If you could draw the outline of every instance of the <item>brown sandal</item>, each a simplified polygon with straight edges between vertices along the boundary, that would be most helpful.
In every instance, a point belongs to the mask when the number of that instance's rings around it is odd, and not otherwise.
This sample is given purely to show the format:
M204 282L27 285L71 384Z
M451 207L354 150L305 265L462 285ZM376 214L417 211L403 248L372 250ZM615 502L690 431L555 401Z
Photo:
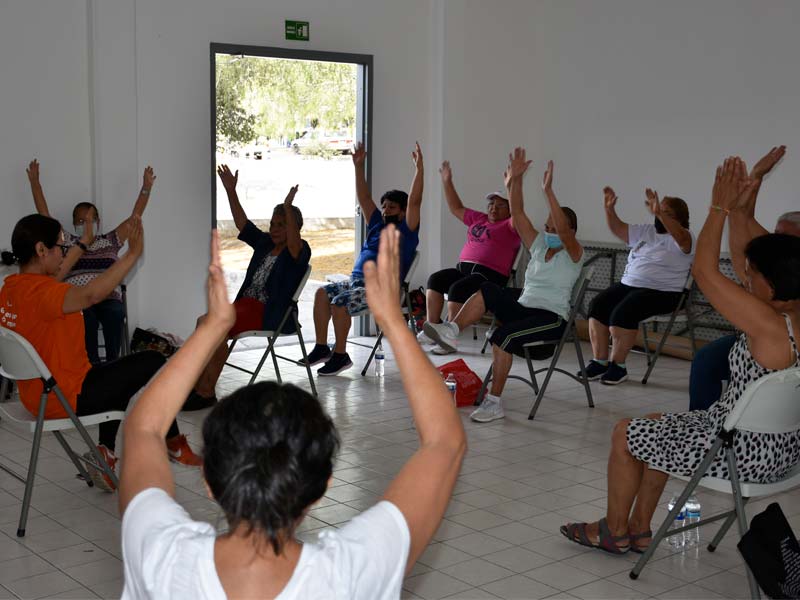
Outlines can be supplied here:
M586 532L588 523L572 523L560 527L560 532L571 541L587 547L596 548L614 554L624 554L631 549L629 535L617 536L612 536L607 524L606 518L602 518L598 523L599 527L599 540L597 544L588 539ZM628 541L628 543L623 545L617 544L623 541ZM577 532L578 536L574 536Z

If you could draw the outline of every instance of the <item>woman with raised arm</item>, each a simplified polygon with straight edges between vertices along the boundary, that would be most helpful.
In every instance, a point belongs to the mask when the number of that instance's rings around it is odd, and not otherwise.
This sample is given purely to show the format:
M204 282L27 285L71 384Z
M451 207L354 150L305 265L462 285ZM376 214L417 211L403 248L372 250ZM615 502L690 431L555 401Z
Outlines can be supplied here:
M478 291L483 283L493 283L501 287L505 286L520 245L520 237L512 225L507 192L490 193L486 196L487 210L483 212L464 207L453 183L452 171L449 162L444 161L439 171L442 179L445 197L450 213L467 227L467 238L459 257L459 261L455 268L446 268L431 274L427 281L426 298L427 321L434 324L440 323L445 294L447 294L447 320L452 321L465 302ZM435 343L421 330L416 339L423 344ZM434 354L447 354L452 351L438 346L433 349Z
M245 278L233 304L236 314L235 322L206 365L182 410L200 410L211 406L216 403L215 387L226 361L228 354L227 340L244 331L273 331L277 329L291 301L292 296L305 274L311 257L311 249L307 242L301 238L303 219L302 212L293 204L299 185L294 185L289 191L283 203L274 207L268 232L261 231L247 216L239 200L236 190L238 171L232 174L227 164L218 166L217 172L226 191L235 225L239 233L238 238L253 248L253 254L247 269ZM289 319L283 326L282 333L290 334L295 332L294 320ZM198 320L199 325L206 316L202 316Z
M69 250L56 277L72 285L85 286L117 262L119 252L129 237L134 219L141 218L147 206L155 179L152 167L148 166L144 170L140 190L130 217L108 233L102 233L99 213L96 206L89 202L79 202L73 209L72 215L74 234L65 232L64 236ZM117 359L120 353L125 310L122 300L122 292L118 284L105 298L100 298L95 304L84 309L85 344L90 364L99 364L98 341L99 326L102 325L106 363ZM26 169L37 213L49 218L50 214L40 180L40 164L35 158Z
M145 385L165 362L164 357L153 351L132 354L110 363L91 366L84 344L82 311L106 297L123 279L138 260L143 250L143 234L141 221L137 216L132 220L128 236L129 250L108 268L83 287L57 281L56 277L69 247L64 242L61 225L53 218L35 214L24 217L16 224L12 236L12 253L3 252L3 262L9 264L15 262L20 265L20 273L7 277L0 293L0 326L9 328L30 342L49 369L72 409L80 416L115 410L124 411L129 401L140 388ZM173 420L165 431L170 458L176 462L196 466L200 463ZM100 423L98 449L113 470L116 462L114 451L119 421ZM38 414L43 385L40 380L19 381L20 400L33 415ZM45 418L67 418L67 413L52 391L46 406ZM113 492L113 482L97 468L90 467L89 472L98 488Z
M724 397L709 409L678 413L652 414L642 418L620 420L614 428L608 466L608 500L606 517L595 523L573 523L561 527L562 533L574 542L615 553L644 552L651 540L650 522L669 475L691 477L748 384L772 372L800 365L795 333L800 327L800 238L784 234L767 234L750 241L745 250L747 274L744 288L719 271L720 244L726 219L742 194L750 193L756 183L748 176L743 162L737 157L728 159L717 170L709 214L697 242L697 254L692 273L702 291L715 308L741 332L729 356L731 380ZM768 483L780 479L800 462L800 430L781 434L740 432L733 438L740 480L753 483ZM712 477L729 478L725 456L719 453L707 472Z
M693 237L689 229L689 212L686 203L678 197L666 197L660 201L655 191L646 188L646 204L654 219L654 224L629 224L621 220L616 212L617 197L612 188L606 187L604 191L604 202L608 226L612 233L631 248L626 267L621 280L595 296L589 308L589 330L594 358L587 364L586 371L589 380L598 380L607 385L619 384L629 379L625 360L635 342L640 321L654 315L671 313L679 302L688 276L695 250ZM612 349L609 357L609 336L612 342Z
M532 161L527 160L525 150L517 147L510 157L505 177L511 203L511 222L531 255L522 289L505 288L486 282L467 302L452 323L437 325L425 323L425 331L442 346L454 348L458 333L482 317L487 309L494 313L500 325L491 335L493 362L491 388L481 404L471 415L471 419L478 422L487 422L505 417L501 395L512 365L514 354L524 356L524 344L540 340L558 339L563 333L570 309L571 292L583 265L583 247L576 238L577 217L572 209L560 205L552 188L554 164L550 161L544 175L543 188L550 211L542 234L537 230L525 212L523 202L523 178Z
M438 371L429 362L406 325L399 305L400 235L392 224L381 233L378 263L366 262L364 269L369 307L393 347L420 438L420 447L392 481L377 504L338 529L323 531L315 542L301 544L294 535L310 508L324 495L331 478L338 437L333 423L315 397L292 385L263 382L241 388L217 404L203 423L204 451L203 472L209 491L225 513L229 529L220 536L210 524L196 521L174 500L175 488L163 442L164 432L180 408L183 398L235 320L235 311L228 301L220 264L216 232L212 236L212 258L209 270L207 318L147 388L126 420L120 502L125 587L122 598L268 598L398 599L403 580L437 530L452 493L467 445L461 421Z

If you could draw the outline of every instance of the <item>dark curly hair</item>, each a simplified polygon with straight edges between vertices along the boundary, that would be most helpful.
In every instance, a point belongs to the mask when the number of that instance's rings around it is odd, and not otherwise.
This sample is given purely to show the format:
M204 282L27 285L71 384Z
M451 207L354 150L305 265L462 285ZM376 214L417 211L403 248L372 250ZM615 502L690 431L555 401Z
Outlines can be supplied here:
M204 457L203 471L206 481L214 497L225 513L231 531L244 524L249 532L259 532L268 540L276 554L280 554L286 541L290 539L307 508L324 495L333 470L333 460L339 445L339 439L332 421L315 398L297 386L272 382L260 382L239 389L216 405L203 423Z
M383 205L384 201L388 201L396 203L400 205L401 210L405 211L407 209L408 199L408 194L401 190L393 189L385 192L382 196L380 200L380 205Z
M48 248L53 248L58 242L62 228L58 220L38 214L32 214L22 218L17 223L12 234L12 252L2 251L2 263L9 265L16 263L26 266L36 255L36 244L41 242Z
M761 273L773 289L773 300L780 301L788 301L800 299L800 237L787 234L780 234L770 233L752 239L745 248L745 255L750 265L756 270Z

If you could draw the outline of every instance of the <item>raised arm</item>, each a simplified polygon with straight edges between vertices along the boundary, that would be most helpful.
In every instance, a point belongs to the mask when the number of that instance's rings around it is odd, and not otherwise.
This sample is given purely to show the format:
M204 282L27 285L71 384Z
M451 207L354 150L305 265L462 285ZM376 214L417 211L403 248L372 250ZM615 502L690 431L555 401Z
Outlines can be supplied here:
M614 235L626 244L629 244L629 224L621 220L617 214L615 209L618 198L612 188L607 186L603 189L604 195L604 205L607 223L609 228Z
M420 440L419 448L406 463L385 491L383 498L393 503L403 514L410 531L410 548L406 572L408 572L424 550L438 528L452 494L466 449L466 437L460 419L440 374L432 365L405 324L397 299L399 295L400 234L392 224L382 231L377 265L370 261L364 266L368 303L377 321L393 348Z
M84 225L83 234L78 242L72 245L63 260L56 277L57 281L63 281L83 254L86 248L94 242L95 236L93 220L88 220Z
M457 218L463 222L465 213L465 208L454 186L452 178L452 172L449 161L444 161L439 171L442 179L444 194L450 212Z
M294 185L290 190L285 199L283 204L284 208L287 240L287 247L292 257L296 260L299 256L302 250L302 241L299 228L293 207L293 202L300 185Z
M412 153L412 159L415 165L415 172L410 191L408 201L405 220L408 227L414 232L418 229L420 222L420 212L423 195L424 181L424 165L422 152L419 143L415 142L415 149Z
M213 229L212 236L208 283L208 315L177 353L173 356L148 385L124 422L124 445L120 483L119 506L121 515L139 491L153 487L159 488L174 496L174 483L164 439L171 424L208 361L235 321L235 312L229 301L219 257L218 233Z
M128 251L122 256L109 268L85 286L72 286L65 296L63 303L63 312L68 314L77 312L93 305L105 299L121 282L138 260L143 250L143 233L141 221L138 217L133 219L128 241L129 245Z
M692 239L691 234L688 229L684 228L677 220L663 211L657 193L649 188L646 189L647 204L651 213L660 220L666 229L683 253L688 254L692 252Z
M143 173L143 179L141 188L133 209L131 216L120 224L115 230L120 243L123 244L128 238L134 218L141 218L147 206L155 179L156 177L151 166L147 166Z
M223 164L217 168L217 172L226 191L233 219L238 231L241 232L248 220L247 216L241 205L236 191L236 187L238 180L238 169L233 175L227 165Z
M755 209L757 197L764 178L769 173L785 154L786 150L785 146L774 147L755 164L750 173L752 184L749 192L739 199L737 204L730 212L728 221L729 227L729 247L730 257L735 271L740 281L745 281L745 266L744 251L749 241L756 237L769 233L755 218Z
M532 160L527 160L525 149L518 147L509 156L509 163L504 175L505 184L509 194L511 222L521 239L525 247L529 249L538 235L537 231L524 211L523 188L523 179L528 167L532 164Z
M743 162L736 156L725 160L723 165L717 169L712 196L712 206L703 228L697 240L697 249L692 272L699 287L714 307L737 328L756 338L785 336L785 323L770 305L753 295L721 273L719 269L720 244L726 216L743 194L750 193L756 184L748 176Z
M552 188L554 173L554 163L550 159L543 178L543 190L548 203L554 226L565 249L568 253L573 262L578 262L581 258L583 254L583 248L576 238L576 233L571 226L569 220L562 209Z
M36 210L41 215L49 217L50 215L49 210L43 191L40 180L40 166L38 160L35 159L30 162L28 167L26 170L30 184Z
M351 151L355 175L355 181L357 198L364 220L368 223L377 207L371 196L366 178L365 169L366 152L363 142L359 142L355 148Z

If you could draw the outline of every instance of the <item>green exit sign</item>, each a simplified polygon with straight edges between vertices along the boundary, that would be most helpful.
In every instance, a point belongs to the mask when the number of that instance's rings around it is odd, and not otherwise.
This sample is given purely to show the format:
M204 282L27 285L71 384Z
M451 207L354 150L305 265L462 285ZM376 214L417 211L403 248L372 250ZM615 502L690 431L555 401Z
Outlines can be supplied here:
M309 22L301 21L295 21L285 20L285 36L287 40L302 41L309 41L310 26Z

